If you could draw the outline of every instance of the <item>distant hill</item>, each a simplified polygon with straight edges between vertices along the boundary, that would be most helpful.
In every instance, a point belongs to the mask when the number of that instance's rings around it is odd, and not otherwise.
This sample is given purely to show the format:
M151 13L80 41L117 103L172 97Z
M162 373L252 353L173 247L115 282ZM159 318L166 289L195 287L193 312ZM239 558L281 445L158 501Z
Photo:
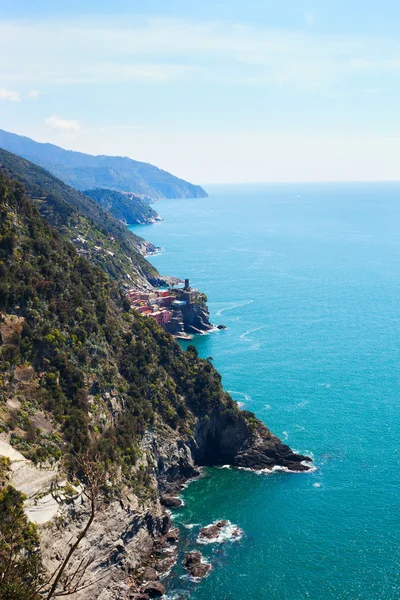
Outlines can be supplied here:
M125 224L143 224L152 223L160 218L157 212L151 208L149 204L134 194L101 188L98 188L82 192L96 201L104 208Z
M38 207L41 215L67 239L73 243L80 254L99 266L114 280L130 285L135 284L141 287L148 286L148 282L157 282L159 277L156 269L142 255L154 251L155 247L132 233L116 218L100 206L96 201L64 183L42 168L18 156L0 148L0 173L23 184L27 195Z
M43 167L66 183L81 191L96 188L105 188L134 193L149 200L158 200L168 198L196 198L207 197L205 190L199 186L180 179L163 170L148 163L139 162L126 157L117 157L100 155L96 156L63 149L57 146L46 143L39 143L29 138L0 130L0 147L19 155Z

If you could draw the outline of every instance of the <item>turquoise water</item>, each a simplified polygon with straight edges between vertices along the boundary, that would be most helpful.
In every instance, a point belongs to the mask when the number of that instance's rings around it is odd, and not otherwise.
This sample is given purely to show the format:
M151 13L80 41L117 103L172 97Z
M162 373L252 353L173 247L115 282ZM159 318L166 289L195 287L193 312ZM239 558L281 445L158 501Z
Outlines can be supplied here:
M229 328L194 340L202 357L212 356L223 377L223 386L295 450L312 455L317 469L314 473L261 475L227 469L210 469L183 491L184 507L174 514L187 549L196 548L197 526L189 529L184 525L208 523L226 517L245 531L241 540L199 547L214 565L210 576L198 584L188 581L178 564L167 580L170 597L204 600L218 599L291 600L396 600L400 598L399 563L400 554L399 407L400 383L400 184L293 184L289 185L209 186L210 198L198 200L170 200L155 206L164 219L161 224L131 228L165 250L151 260L161 273L185 277L207 294L213 323L223 323Z

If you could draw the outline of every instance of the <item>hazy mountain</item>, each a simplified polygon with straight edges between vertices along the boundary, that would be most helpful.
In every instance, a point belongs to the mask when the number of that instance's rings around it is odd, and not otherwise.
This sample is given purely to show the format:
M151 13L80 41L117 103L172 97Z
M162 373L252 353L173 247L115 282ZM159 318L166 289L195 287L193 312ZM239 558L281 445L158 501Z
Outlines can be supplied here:
M94 188L107 188L136 194L150 200L184 197L207 197L204 189L174 176L169 173L150 164L133 160L127 157L117 157L100 155L96 156L63 149L52 144L37 142L29 138L0 130L0 147L19 155L45 168L66 183L80 190L86 190Z

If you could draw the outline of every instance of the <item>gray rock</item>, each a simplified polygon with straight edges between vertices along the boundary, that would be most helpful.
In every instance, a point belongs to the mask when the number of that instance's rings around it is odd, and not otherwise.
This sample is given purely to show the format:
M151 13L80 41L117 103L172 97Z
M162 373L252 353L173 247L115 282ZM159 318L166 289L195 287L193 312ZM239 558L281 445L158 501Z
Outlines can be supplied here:
M211 564L202 561L202 554L198 551L187 552L183 561L183 564L193 578L201 578L208 574L211 568Z
M166 589L165 588L161 583L156 581L152 581L152 582L147 583L142 587L142 591L146 594L151 598L157 598L162 596L166 593Z
M156 570L155 569L151 567L147 567L144 571L142 577L144 581L154 581L159 579L159 577Z
M161 504L166 507L169 508L178 508L183 505L182 500L181 501L178 497L170 496L162 496L161 499Z

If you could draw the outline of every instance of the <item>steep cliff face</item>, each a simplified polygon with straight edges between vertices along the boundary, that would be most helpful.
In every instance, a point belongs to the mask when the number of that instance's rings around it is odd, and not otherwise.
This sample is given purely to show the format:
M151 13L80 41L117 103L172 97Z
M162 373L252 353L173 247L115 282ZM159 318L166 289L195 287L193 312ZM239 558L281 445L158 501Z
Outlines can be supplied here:
M196 420L193 436L183 436L164 425L147 430L141 442L142 460L151 475L151 485L155 493L153 498L142 501L127 488L118 500L103 506L96 517L96 521L74 557L74 565L88 558L94 558L86 574L86 581L93 584L73 597L77 600L123 600L140 589L142 568L147 565L155 569L158 577L171 568L177 557L177 543L167 541L171 525L169 515L159 502L163 494L175 494L188 479L199 475L199 466L228 464L253 469L261 469L279 467L295 471L307 470L307 457L295 454L259 422L256 429L240 414L234 419L226 415L222 407L209 416ZM59 517L41 528L42 549L46 565L50 570L57 566L59 558L64 555L70 539L78 535L87 516L88 508L80 496L71 507L60 507Z
M214 328L209 319L209 311L205 303L191 303L183 306L182 311L184 326L186 332L195 334L200 333L204 333Z
M93 457L97 471L108 473L101 487L103 494L91 526L77 548L69 567L73 570L87 563L85 588L74 596L75 600L120 600L128 598L143 575L139 569L148 562L162 574L175 559L176 537L169 532L170 520L161 503L163 494L176 492L188 478L198 475L199 466L228 464L253 469L281 467L294 471L307 470L306 457L294 453L249 412L241 410L221 386L221 377L208 360L200 359L194 347L184 350L152 320L131 311L117 285L109 280L102 269L95 267L41 218L38 210L25 196L21 186L0 175L0 454L11 458L11 483L29 496L26 507L31 518L40 523L43 559L49 573L62 562L73 540L77 540L90 518L90 505L85 491L89 477L81 465L86 456ZM204 304L193 299L189 303L193 327L204 321ZM0 492L5 486L0 474Z

